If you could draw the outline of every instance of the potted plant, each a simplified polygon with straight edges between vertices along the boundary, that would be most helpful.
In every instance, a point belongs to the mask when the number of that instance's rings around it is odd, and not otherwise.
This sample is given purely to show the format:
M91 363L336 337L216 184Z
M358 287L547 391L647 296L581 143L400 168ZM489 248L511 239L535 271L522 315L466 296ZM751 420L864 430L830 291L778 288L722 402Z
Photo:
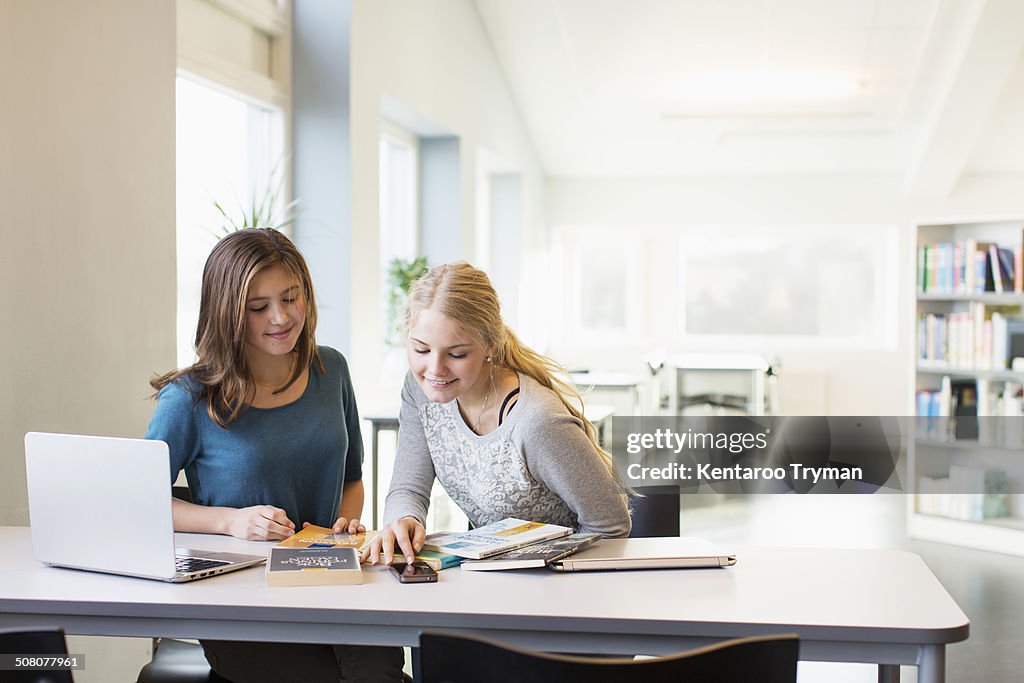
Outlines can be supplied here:
M228 211L222 203L214 198L213 205L220 214L221 222L214 234L217 240L235 231L248 228L272 228L280 230L294 223L297 217L299 200L295 199L282 205L284 195L286 162L283 158L275 164L265 185L261 188L254 188L248 205L243 205L236 195L237 213Z
M400 348L403 344L403 322L401 318L406 300L413 282L426 273L428 269L428 262L424 255L411 260L396 257L389 262L387 271L388 283L385 340L385 344L390 348Z

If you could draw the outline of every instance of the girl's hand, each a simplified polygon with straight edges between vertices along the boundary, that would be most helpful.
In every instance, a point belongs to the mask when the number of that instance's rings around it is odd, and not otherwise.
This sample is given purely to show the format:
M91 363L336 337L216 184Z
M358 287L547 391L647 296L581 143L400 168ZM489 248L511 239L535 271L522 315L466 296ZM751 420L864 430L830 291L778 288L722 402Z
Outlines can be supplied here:
M369 558L370 564L377 564L382 558L383 564L389 565L393 563L396 543L401 551L407 564L412 564L416 553L422 548L426 534L423 525L413 517L404 517L385 527L362 553L361 558L364 562Z
M288 518L285 510L269 505L258 505L245 508L232 510L229 520L228 533L236 538L261 541L274 540L282 540L293 535L295 526Z

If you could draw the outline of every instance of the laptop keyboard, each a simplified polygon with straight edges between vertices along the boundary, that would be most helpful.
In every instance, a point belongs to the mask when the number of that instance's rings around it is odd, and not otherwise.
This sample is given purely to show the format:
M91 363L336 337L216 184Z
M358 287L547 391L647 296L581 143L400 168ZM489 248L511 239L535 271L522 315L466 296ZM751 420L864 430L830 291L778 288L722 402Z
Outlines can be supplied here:
M214 568L229 564L231 562L220 560L214 560L195 557L177 556L175 561L176 563L176 571L186 573L205 570Z

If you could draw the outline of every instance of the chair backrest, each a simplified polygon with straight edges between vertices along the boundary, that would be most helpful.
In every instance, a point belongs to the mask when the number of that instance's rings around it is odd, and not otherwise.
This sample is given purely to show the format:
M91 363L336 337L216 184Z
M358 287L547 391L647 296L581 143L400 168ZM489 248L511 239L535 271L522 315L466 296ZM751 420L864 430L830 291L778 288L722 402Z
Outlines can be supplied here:
M186 502L191 503L193 502L189 488L186 486L176 486L172 485L171 493L173 498Z
M32 630L22 629L0 629L0 653L22 655L58 655L67 654L67 648L63 630L57 628ZM4 671L1 678L5 683L74 683L70 670L19 670L17 671Z
M737 683L751 681L762 683L795 683L800 639L794 635L767 636L732 640L680 654L648 659L583 657L536 652L474 636L437 632L423 632L420 637L419 672L415 680L425 683L468 683L482 681L501 683L559 683L578 680L590 683L628 683L634 681L648 683Z
M672 536L680 536L680 490L676 485L636 487L635 492L642 495L629 498L632 516L632 527L629 537L634 538L642 538Z

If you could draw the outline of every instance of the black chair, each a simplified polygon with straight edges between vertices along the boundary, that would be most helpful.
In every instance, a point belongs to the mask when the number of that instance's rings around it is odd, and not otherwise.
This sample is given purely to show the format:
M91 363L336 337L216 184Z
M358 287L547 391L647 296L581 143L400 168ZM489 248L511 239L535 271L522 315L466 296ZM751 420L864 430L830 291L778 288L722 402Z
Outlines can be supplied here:
M205 657L202 646L197 643L167 638L155 638L153 642L153 659L141 670L136 683L231 683L213 671ZM172 486L172 497L191 503L191 497L188 488L183 486Z
M731 640L680 654L648 659L598 658L542 653L495 642L484 638L436 632L423 632L420 636L419 670L415 676L416 683L475 683L482 681L501 683L564 683L570 681L586 681L590 683L739 683L743 682L772 683L796 683L799 638L794 635L778 635Z
M211 670L201 646L195 643L167 638L161 638L154 641L154 658L140 672L137 683L231 683Z
M9 654L42 656L68 654L63 630L58 628L37 630L11 629L0 630L0 653ZM5 683L73 683L72 673L68 670L43 671L25 670L3 671L0 678Z
M630 504L632 515L632 529L628 537L641 538L673 536L680 536L680 492L678 487L669 485L638 487L633 490L639 495L630 497Z

